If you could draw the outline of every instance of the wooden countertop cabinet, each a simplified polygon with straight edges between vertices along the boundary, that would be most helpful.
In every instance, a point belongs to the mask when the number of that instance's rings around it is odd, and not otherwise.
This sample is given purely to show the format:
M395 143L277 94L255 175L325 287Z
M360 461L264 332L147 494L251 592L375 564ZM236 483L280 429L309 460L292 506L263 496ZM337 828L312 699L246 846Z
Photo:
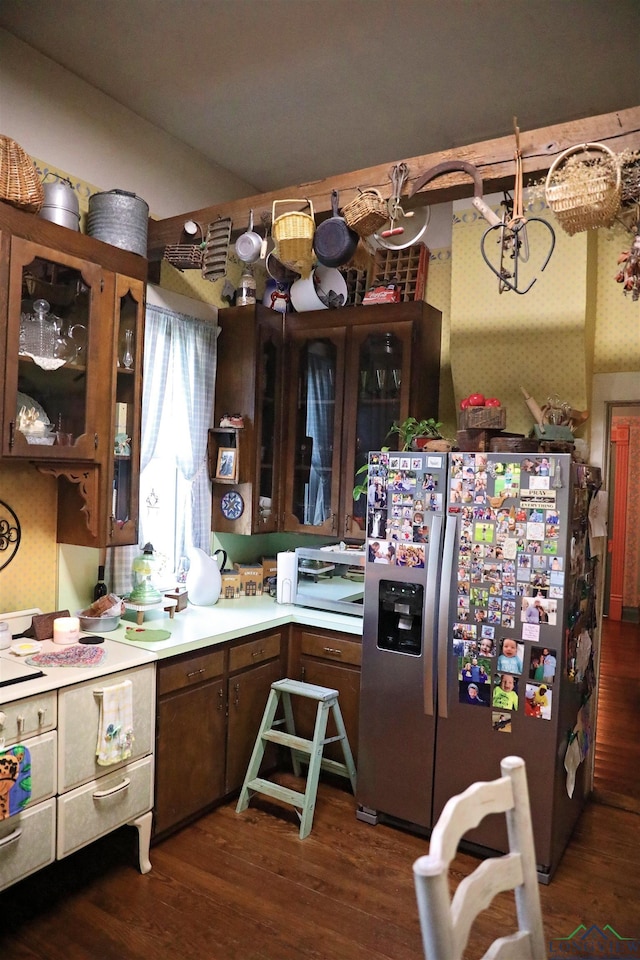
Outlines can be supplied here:
M265 631L264 633L218 645L202 652L178 656L158 663L158 695L154 837L165 834L198 815L241 787L253 748L271 684L284 676L288 636L286 631ZM278 760L274 747L265 756L264 769L274 768Z
M311 683L339 690L339 703L351 749L357 764L360 688L361 641L352 635L326 630L293 625L291 631L289 658L289 676ZM300 698L295 698L294 713L297 734L312 739L317 705L312 701L307 702ZM343 754L339 744L330 744L325 749L325 754L328 758L343 761ZM330 716L327 736L336 736L336 731Z

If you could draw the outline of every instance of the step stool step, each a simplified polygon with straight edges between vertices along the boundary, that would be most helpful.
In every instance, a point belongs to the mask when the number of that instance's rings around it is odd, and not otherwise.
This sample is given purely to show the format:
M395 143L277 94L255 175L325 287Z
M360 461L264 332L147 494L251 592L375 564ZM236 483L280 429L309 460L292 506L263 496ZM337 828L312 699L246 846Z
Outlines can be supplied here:
M291 805L298 807L304 807L306 802L305 794L287 788L267 780L260 778L255 778L246 784L248 790L278 799Z
M338 698L339 694L338 690L287 678L272 683L271 688L280 692L300 696L319 701L325 701Z
M275 743L280 744L291 749L310 755L313 749L313 741L291 734L278 730L270 729L262 733L262 739Z

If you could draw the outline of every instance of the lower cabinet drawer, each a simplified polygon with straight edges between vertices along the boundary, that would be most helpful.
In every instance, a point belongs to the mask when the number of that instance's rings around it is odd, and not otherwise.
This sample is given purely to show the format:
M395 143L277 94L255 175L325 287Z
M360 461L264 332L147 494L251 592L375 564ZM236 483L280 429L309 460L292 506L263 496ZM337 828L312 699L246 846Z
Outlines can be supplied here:
M153 805L153 756L148 756L58 797L58 825L57 858L63 858L81 847L151 809Z
M96 754L98 736L103 737L110 717L102 714L101 708L103 691L128 679L131 683L132 717L133 733L132 756L118 764L123 768L126 763L134 761L152 752L155 739L155 664L149 664L77 684L60 690L58 713L58 793L62 794L85 783L91 783L109 772L109 768L97 763Z
M42 803L27 808L20 814L0 822L0 890L53 862L55 858L55 835L56 802L53 798Z
M25 741L24 746L29 748L31 761L31 797L29 801L29 806L33 806L40 801L54 796L56 792L57 752L57 734L55 730L51 732Z
M300 644L301 654L359 666L362 658L362 645L360 641L350 640L330 634L315 633L308 631L302 631Z

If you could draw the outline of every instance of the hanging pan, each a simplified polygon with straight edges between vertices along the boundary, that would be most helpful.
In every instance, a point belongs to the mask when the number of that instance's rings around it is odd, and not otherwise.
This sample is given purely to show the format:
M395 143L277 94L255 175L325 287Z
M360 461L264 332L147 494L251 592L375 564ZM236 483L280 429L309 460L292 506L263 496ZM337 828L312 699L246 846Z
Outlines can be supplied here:
M359 240L359 235L348 226L344 218L339 215L338 205L339 197L337 190L332 190L331 196L332 216L319 224L316 228L313 241L313 249L319 262L323 265L329 267L338 267L348 262L354 254Z
M405 162L393 166L390 175L392 190L388 203L389 220L374 234L374 238L380 246L390 249L403 249L420 241L428 226L430 219L430 207L426 206L414 211L405 212L401 205L401 198L403 189L408 179L410 170Z

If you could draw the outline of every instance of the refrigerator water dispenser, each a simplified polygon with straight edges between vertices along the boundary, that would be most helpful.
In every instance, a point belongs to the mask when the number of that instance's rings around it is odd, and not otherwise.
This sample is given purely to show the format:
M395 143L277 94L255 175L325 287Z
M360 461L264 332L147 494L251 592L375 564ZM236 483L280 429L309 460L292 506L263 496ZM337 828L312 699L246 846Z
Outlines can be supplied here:
M380 649L391 650L396 652L420 656L422 651L422 631L424 584L382 579L379 583L378 618L378 631L377 644Z

